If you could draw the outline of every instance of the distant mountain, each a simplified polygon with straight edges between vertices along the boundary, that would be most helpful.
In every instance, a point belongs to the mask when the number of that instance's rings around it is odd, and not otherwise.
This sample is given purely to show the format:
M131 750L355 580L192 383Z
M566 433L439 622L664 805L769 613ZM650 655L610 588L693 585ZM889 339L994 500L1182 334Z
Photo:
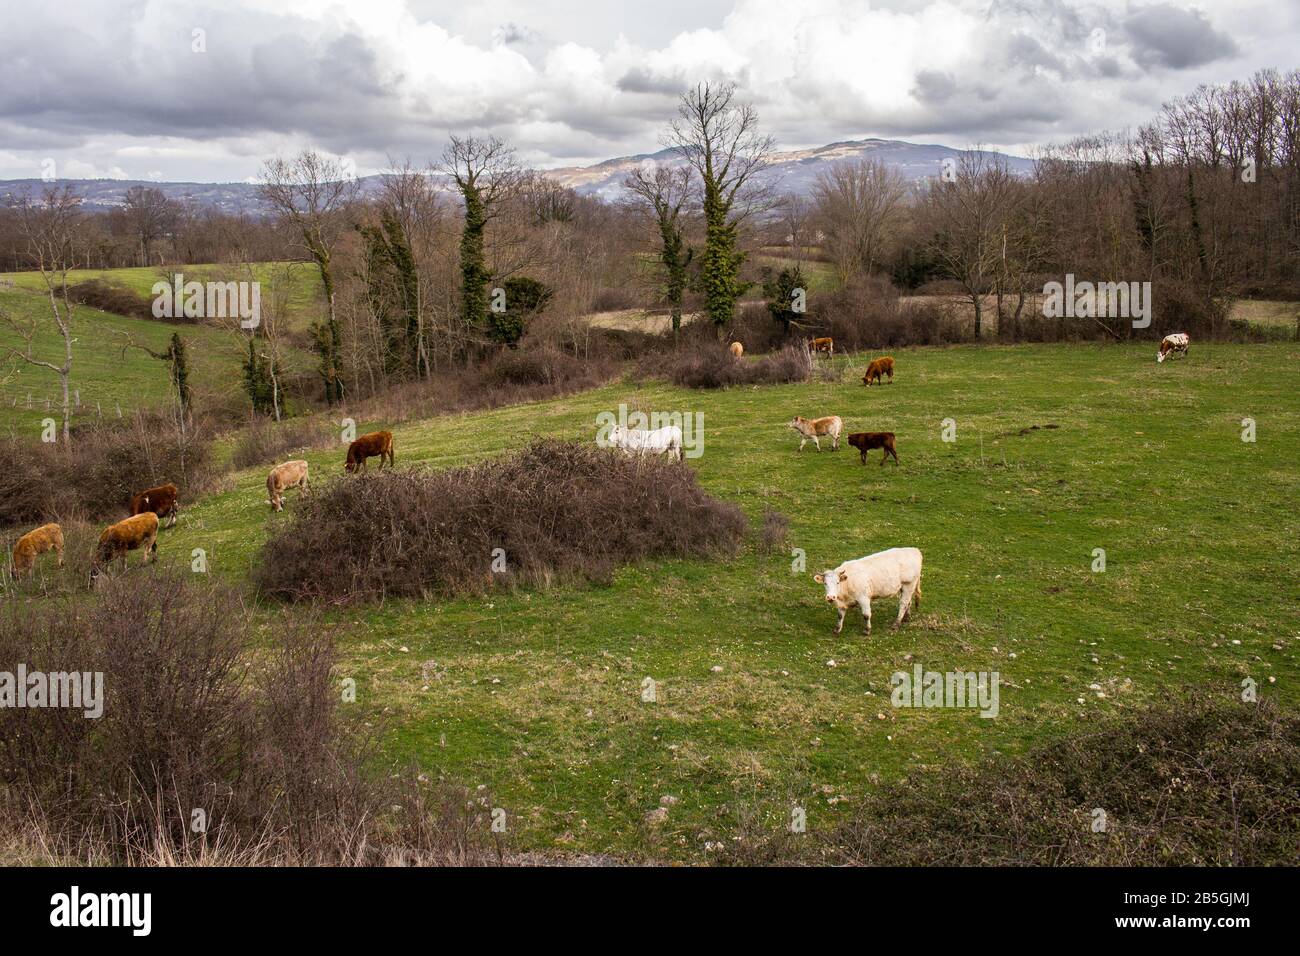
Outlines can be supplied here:
M838 161L865 158L877 159L900 171L910 182L942 173L944 159L958 160L966 151L938 145L926 145L894 140L867 139L834 143L811 149L778 152L763 172L763 178L779 183L779 190L808 196L819 171ZM127 189L139 185L160 189L167 197L232 214L245 213L256 215L263 211L253 183L185 183L142 180L59 180L21 179L0 181L0 202L28 191L35 195L48 185L70 185L83 200L84 207L95 212L122 206ZM621 179L647 159L671 163L680 162L669 149L654 153L614 158L588 167L562 167L544 171L546 175L584 195L591 195L609 201L622 195ZM984 150L984 155L1004 162L1016 175L1027 175L1034 165L1030 159ZM361 177L361 195L374 195L380 190L382 175Z
M834 143L816 148L776 153L763 173L763 178L777 183L780 190L806 196L810 194L819 172L836 162L858 159L876 159L897 170L910 182L941 174L945 159L959 160L966 151L938 145L923 145L894 140L867 139ZM621 193L621 180L645 160L674 163L679 161L670 149L654 153L611 159L590 167L570 167L547 170L548 175L583 195L595 195L607 200L616 199ZM992 151L978 151L988 158L1000 160L1016 175L1028 175L1033 169L1033 160Z

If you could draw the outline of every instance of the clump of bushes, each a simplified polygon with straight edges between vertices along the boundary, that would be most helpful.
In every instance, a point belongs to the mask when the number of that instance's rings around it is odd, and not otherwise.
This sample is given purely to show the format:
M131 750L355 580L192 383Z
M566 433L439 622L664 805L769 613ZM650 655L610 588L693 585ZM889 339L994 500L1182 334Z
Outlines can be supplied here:
M868 794L846 822L808 844L797 844L785 835L753 832L728 847L723 862L809 862L882 866L952 865L1219 866L1293 865L1300 840L1300 717L1263 700L1259 704L1191 696L1115 721L1092 733L1080 733L1036 747L1020 758L993 757L971 766L921 772ZM1097 807L1105 813L1105 829L1093 830Z
M155 320L152 311L152 300L139 295L127 288L107 282L101 279L90 279L70 286L68 290L69 298L76 303L115 314L149 320ZM195 321L182 318L167 321Z
M232 451L231 463L234 468L241 469L261 464L273 464L288 459L291 453L322 445L331 440L331 435L321 422L307 418L289 419L277 423L262 416L255 416L239 433Z
M640 375L663 377L678 385L691 388L712 389L741 385L778 384L809 381L814 375L814 362L806 347L799 343L788 344L778 351L755 360L736 359L724 346L711 342L704 345L694 347L687 345L672 351L646 356L639 368Z
M300 617L275 622L273 647L255 653L251 621L233 590L190 584L188 570L160 568L110 581L89 599L43 601L39 614L27 601L12 601L0 613L0 660L26 662L29 672L102 672L101 717L87 720L84 708L0 708L0 835L40 845L45 861L121 865L198 862L304 864L371 864L411 857L421 862L472 861L477 852L471 834L488 832L483 809L467 809L466 795L391 783L388 774L363 769L364 742L343 722L332 639L319 621Z
M545 585L561 580L607 582L619 566L646 558L714 556L736 552L748 527L742 511L703 492L689 466L661 459L632 458L614 450L559 440L541 440L513 455L457 469L392 471L340 480L299 503L290 522L267 542L253 577L264 593L285 599L341 602L389 596L417 597L479 593L500 585Z
M0 441L0 524L6 525L75 518L100 519L126 516L131 494L169 481L179 485L183 505L208 488L217 477L211 461L210 446L200 427L192 424L182 431L172 414L140 413L120 423L77 428L69 445L19 440L13 437Z

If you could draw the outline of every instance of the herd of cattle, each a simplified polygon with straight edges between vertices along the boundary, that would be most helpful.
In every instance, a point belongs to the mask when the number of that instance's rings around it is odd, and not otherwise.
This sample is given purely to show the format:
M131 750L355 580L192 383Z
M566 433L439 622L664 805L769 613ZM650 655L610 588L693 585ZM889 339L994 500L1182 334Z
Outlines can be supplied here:
M129 504L130 516L109 526L101 533L92 557L91 576L92 584L119 558L125 566L129 552L138 550L143 552L142 564L156 559L158 533L164 518L168 527L175 526L179 512L179 490L175 484L169 483L130 496ZM12 564L15 581L33 573L38 557L48 552L55 552L58 567L64 566L64 535L59 523L47 523L21 536L12 548ZM381 471L385 460L391 465L395 462L392 432L383 431L365 435L349 444L344 467L349 472L365 472L368 458L379 457ZM267 478L268 502L275 512L282 511L284 491L295 487L309 494L309 466L306 460L293 460L274 466Z
M860 607L868 634L871 629L871 599L899 597L899 608L895 626L901 625L921 599L922 552L915 547L891 548L812 575L825 589L825 600L840 612L834 633L840 634L848 607ZM177 522L179 491L175 484L168 483L133 495L129 501L130 516L107 527L100 536L92 560L91 578L92 584L119 557L125 566L129 551L143 550L143 564L156 559L158 531L164 518L169 528ZM683 460L682 432L676 425L644 431L619 425L609 436L610 444L630 455L666 455ZM12 549L12 563L15 580L32 573L40 555L54 551L59 568L64 565L64 536L59 523L48 523L21 536ZM344 466L348 473L365 472L368 458L379 457L379 468L395 465L393 433L381 431L364 435L349 444ZM293 460L274 466L267 478L268 502L275 513L283 510L284 492L295 487L303 494L310 494L308 461ZM809 419L798 415L787 424L800 435L799 453L810 439L820 452L820 437L830 437L833 451L838 450L844 422L838 414ZM881 467L891 457L899 464L894 432L855 432L847 436L848 445L858 449L864 466L868 450L881 449ZM895 358L887 356L871 361L863 377L863 385L894 383ZM1174 354L1186 355L1191 341L1187 333L1173 333L1162 338L1156 360L1161 363ZM833 339L826 337L806 340L810 354L834 355ZM743 344L734 341L728 348L737 359L743 357Z

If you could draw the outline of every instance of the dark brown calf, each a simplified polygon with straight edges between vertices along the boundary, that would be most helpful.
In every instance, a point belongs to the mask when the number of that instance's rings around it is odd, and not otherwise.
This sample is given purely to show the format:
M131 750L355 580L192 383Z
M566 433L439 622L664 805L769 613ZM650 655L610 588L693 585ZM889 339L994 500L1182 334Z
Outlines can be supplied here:
M380 457L380 467L381 471L386 457L391 467L394 463L393 440L392 432L382 431L364 435L349 444L345 465L347 472L365 471L368 457Z
M881 432L879 433L853 433L848 436L848 444L860 450L862 464L865 466L867 462L867 452L872 449L883 449L881 467L891 454L897 466L899 462L895 446L895 434L891 432Z
M130 503L131 517L148 512L154 513L159 519L168 518L168 528L175 525L178 514L178 488L172 482L145 491L132 496Z

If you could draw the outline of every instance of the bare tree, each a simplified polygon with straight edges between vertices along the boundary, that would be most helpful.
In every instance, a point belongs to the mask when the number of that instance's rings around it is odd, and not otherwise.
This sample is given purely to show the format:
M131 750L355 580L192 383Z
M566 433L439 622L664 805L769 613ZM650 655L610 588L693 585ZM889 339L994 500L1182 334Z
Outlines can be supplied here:
M707 310L716 326L730 322L742 288L738 274L745 255L738 248L739 227L746 218L772 205L771 190L763 188L758 176L775 147L773 139L759 131L757 111L750 105L736 102L735 84L712 85L704 82L681 96L678 118L671 122L664 144L677 152L699 177L706 238L700 264Z
M1002 230L1014 191L1013 177L1004 164L979 150L970 150L963 153L951 178L932 179L924 188L923 199L933 237L933 251L949 276L960 284L974 307L976 337L983 336L983 300L999 270L1002 247Z
M27 194L17 204L19 231L26 245L28 257L41 274L50 310L50 320L63 341L63 358L61 364L35 357L33 350L33 341L38 330L38 321L34 318L24 324L9 316L3 317L23 340L24 348L5 347L8 356L33 366L50 370L59 377L62 391L62 434L65 447L70 447L70 420L72 411L70 389L70 378L73 366L73 342L74 305L69 294L69 272L76 264L75 238L81 221L80 201L66 185L63 189L48 188L36 202Z
M342 367L342 341L335 311L335 278L332 267L332 250L345 224L345 211L357 195L358 182L341 163L310 150L304 150L292 159L274 158L264 164L259 193L281 222L293 229L318 269L327 305L326 322L312 325L314 346L320 358L320 373L324 384L326 401L331 405L343 400L345 389Z
M813 187L816 217L841 283L846 283L858 275L870 275L900 225L908 186L899 172L874 159L860 159L837 163L819 173Z
M126 192L122 209L122 215L127 226L139 243L141 258L140 265L147 266L152 264L151 252L154 242L174 232L181 212L179 205L169 200L162 191L156 188L141 186L131 186Z
M684 241L683 210L692 199L691 168L650 162L644 163L624 178L623 185L629 195L629 207L651 217L659 236L660 260L665 270L664 296L671 310L671 322L674 335L680 330L683 299L687 284L688 268L694 253Z

